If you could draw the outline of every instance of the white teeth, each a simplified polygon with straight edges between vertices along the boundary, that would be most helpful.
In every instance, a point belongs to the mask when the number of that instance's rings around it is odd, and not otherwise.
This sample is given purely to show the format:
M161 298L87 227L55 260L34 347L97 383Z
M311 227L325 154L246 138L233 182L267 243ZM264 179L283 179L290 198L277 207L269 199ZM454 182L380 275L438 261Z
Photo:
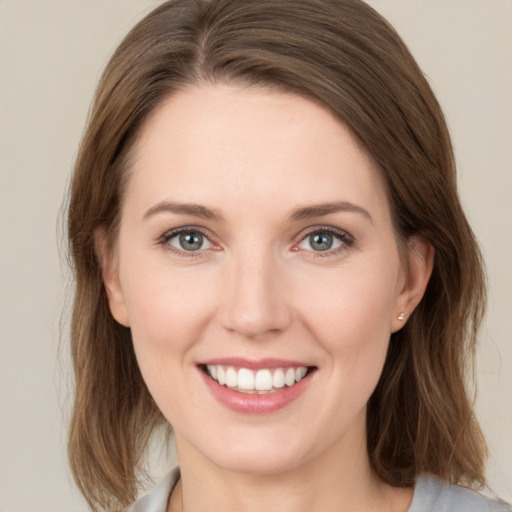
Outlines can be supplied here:
M273 386L275 388L280 388L284 387L285 383L285 378L283 370L279 368L274 372L272 380Z
M243 390L255 390L255 378L254 373L250 370L242 368L238 372L238 387ZM214 379L213 375L212 376Z
M217 378L216 380L220 383L218 384L224 385L226 384L226 380L224 368L221 366L217 366Z
M273 392L285 386L291 386L303 379L307 373L307 367L303 366L300 367L278 368L274 370L268 369L262 369L255 371L245 368L241 368L237 370L233 367L225 367L221 365L207 365L207 371L209 375L221 385L225 385L230 388L234 388L241 392L264 394L269 392Z
M226 372L226 385L233 388L238 386L238 381L237 374L236 370L232 367L229 367Z
M296 369L295 374L295 381L298 382L305 376L307 372L307 368L303 367L300 367Z
M257 371L256 376L255 389L259 391L267 391L272 389L272 375L270 370L265 369Z
M285 384L288 386L292 386L295 382L295 369L293 368L289 368L286 370L285 377Z

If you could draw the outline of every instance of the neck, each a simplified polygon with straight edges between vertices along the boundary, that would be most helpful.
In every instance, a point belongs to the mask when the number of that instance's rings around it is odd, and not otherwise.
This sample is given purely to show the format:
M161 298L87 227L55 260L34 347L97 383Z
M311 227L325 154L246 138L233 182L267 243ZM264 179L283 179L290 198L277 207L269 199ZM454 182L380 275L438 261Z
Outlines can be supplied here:
M169 512L185 512L203 510L230 512L259 512L266 509L275 512L304 512L314 510L339 510L345 512L364 512L383 511L406 512L412 499L412 489L397 489L384 484L371 470L364 436L339 441L341 446L337 446L291 469L285 469L268 474L250 474L220 468L195 451L185 440L177 436L176 440L182 478L171 497Z

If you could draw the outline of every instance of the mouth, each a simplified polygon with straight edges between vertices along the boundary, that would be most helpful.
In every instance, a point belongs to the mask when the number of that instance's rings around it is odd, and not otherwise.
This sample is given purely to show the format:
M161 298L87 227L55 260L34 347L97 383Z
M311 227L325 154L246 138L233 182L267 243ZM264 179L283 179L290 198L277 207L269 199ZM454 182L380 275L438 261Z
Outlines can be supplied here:
M315 366L309 366L303 362L271 358L263 359L257 361L233 357L202 361L197 367L207 388L218 403L237 413L248 415L263 415L275 413L286 408L304 395L313 382L312 375L319 369Z
M203 364L199 365L200 369L211 379L221 386L237 392L252 395L266 395L282 391L295 386L316 369L314 366L307 366L301 365L273 367L275 364L271 366L251 369L243 366L239 366L220 364Z

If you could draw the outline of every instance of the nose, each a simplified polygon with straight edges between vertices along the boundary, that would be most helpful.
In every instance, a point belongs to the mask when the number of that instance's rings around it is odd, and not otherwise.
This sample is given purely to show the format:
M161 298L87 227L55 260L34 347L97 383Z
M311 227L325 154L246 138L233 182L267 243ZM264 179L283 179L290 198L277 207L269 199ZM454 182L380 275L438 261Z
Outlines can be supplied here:
M292 316L290 306L286 298L286 291L285 280L279 267L270 254L256 253L240 253L233 257L227 270L225 293L221 315L221 321L225 329L251 340L262 340L274 337L288 328L291 322Z

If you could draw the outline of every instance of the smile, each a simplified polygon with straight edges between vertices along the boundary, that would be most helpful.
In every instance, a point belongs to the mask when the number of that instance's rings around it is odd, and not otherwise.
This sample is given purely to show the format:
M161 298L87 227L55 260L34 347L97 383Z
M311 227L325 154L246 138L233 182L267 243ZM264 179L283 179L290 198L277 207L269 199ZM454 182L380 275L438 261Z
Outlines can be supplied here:
M242 358L230 357L204 361L196 366L206 387L218 403L234 412L249 415L258 415L274 413L290 405L301 397L312 384L314 375L319 369L315 366L309 366L301 362L270 358L253 361Z
M242 393L253 394L266 394L273 393L285 387L291 387L302 380L308 374L308 368L305 366L282 368L264 368L256 370L252 370L247 368L237 368L230 366L208 364L204 366L206 373L214 380L221 385Z

